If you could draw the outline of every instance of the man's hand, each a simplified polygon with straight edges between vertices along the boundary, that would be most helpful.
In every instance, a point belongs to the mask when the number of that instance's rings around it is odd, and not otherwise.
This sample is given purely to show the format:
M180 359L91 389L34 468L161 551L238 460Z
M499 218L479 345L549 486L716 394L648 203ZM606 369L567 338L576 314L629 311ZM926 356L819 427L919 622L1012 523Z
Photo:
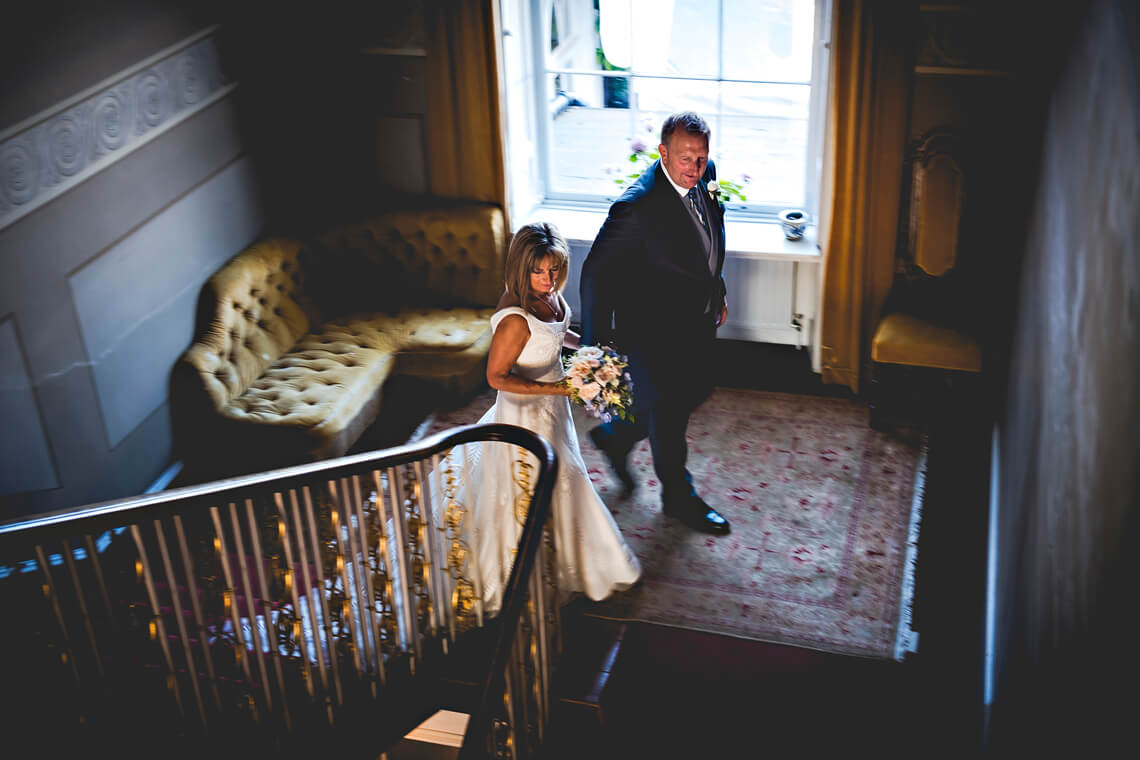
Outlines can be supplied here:
M728 313L727 304L725 301L722 301L720 309L718 315L716 323L716 327L719 328L726 322Z

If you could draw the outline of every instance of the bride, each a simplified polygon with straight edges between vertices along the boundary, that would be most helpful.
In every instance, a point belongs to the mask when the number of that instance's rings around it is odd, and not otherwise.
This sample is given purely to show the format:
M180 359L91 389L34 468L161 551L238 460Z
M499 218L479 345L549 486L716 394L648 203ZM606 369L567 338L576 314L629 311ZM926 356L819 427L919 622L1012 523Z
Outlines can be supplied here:
M487 383L498 392L495 402L478 423L505 423L524 427L547 439L558 455L559 469L552 497L551 513L559 588L563 596L580 591L596 602L633 585L642 573L639 562L624 540L610 512L593 488L580 452L561 361L561 347L578 348L578 335L569 329L571 311L561 293L567 277L570 247L554 226L543 222L522 226L512 238L505 265L506 289L491 318L492 338L487 367ZM466 445L468 506L472 522L477 571L481 580L486 614L497 614L522 527L515 514L514 447L498 442Z

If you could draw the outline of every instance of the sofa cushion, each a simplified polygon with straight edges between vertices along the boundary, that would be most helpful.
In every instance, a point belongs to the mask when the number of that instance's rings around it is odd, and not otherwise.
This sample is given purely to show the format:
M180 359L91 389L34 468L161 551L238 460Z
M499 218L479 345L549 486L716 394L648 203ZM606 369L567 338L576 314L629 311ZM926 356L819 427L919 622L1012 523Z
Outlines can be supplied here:
M262 426L305 429L311 441L306 456L316 458L343 454L360 433L375 419L379 406L381 387L393 369L396 355L393 341L385 337L367 317L326 324L302 336L292 348L269 365L261 377L255 380L243 394L232 399L219 410L223 417L232 421L257 423Z
M964 333L934 324L908 314L890 313L881 320L872 339L871 357L875 362L903 364L949 370L972 372L981 372L982 358L980 346L974 339Z
M372 320L388 339L393 340L399 351L446 353L465 350L490 333L490 318L494 308L447 307L435 309L404 309L393 315L378 314L372 316Z
M436 351L417 351L401 352L397 358L396 374L430 382L444 393L466 395L485 384L487 358L493 333L488 329L479 340L466 349L446 352Z
M383 385L395 367L398 353L405 348L438 357L448 354L462 355L489 339L489 309L460 308L445 310L407 310L394 315L366 313L328 322L301 337L292 348L270 364L245 392L227 402L219 411L224 418L237 422L252 422L263 426L306 429L310 440L307 458L318 458L342 455L377 416ZM470 369L461 362L456 369Z

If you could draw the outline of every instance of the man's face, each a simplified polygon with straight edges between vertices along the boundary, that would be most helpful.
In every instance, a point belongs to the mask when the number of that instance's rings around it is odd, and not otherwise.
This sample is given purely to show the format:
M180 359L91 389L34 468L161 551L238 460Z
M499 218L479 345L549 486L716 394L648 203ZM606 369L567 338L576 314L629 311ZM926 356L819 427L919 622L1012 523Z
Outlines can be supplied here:
M679 131L669 136L668 143L659 145L659 153L663 164L672 180L684 189L689 189L696 185L704 172L708 161L708 141L706 137Z

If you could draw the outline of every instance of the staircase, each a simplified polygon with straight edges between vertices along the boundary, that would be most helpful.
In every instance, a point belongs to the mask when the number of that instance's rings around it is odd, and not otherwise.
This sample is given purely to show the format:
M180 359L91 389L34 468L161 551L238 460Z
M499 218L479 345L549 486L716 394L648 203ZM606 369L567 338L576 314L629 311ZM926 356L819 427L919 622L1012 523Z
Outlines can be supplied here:
M0 661L0 676L18 702L0 715L6 735L30 737L50 757L105 749L120 757L309 757L321 752L372 759L401 744L402 737L441 708L470 715L457 757L536 757L541 753L552 718L551 685L561 646L551 535L546 526L557 462L550 445L527 430L507 425L471 425L401 447L83 507L0 525L0 564L16 570L0 582L7 607L0 642L8 656ZM471 444L516 446L524 521L501 612L485 616L466 506L457 501L462 472L450 465L452 448Z

